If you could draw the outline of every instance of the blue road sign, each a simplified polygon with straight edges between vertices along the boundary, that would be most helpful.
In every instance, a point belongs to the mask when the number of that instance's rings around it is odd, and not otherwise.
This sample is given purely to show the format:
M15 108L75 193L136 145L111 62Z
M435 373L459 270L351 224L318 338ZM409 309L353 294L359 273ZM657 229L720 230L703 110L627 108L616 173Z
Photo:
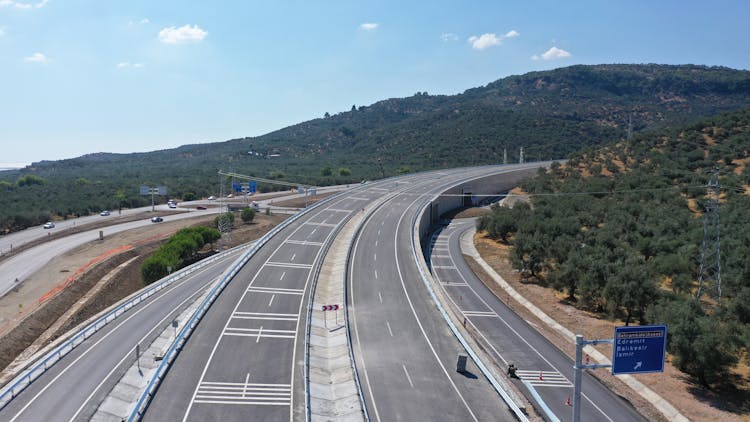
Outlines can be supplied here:
M667 329L666 325L657 325L653 326L641 326L615 327L612 363L612 374L616 375L623 374L658 372L663 372L664 368Z
M241 183L239 183L233 182L232 185L233 190L237 193L241 193L242 192L242 188Z
M248 185L249 189L249 192L255 193L257 190L257 182L255 181L250 181Z

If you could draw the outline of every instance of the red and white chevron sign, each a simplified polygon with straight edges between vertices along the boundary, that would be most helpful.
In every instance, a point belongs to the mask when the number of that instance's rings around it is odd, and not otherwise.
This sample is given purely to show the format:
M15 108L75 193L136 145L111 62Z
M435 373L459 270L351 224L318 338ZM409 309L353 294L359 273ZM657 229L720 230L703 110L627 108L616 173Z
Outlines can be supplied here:
M334 304L332 305L322 305L322 311L338 310L339 309L339 305L338 304Z

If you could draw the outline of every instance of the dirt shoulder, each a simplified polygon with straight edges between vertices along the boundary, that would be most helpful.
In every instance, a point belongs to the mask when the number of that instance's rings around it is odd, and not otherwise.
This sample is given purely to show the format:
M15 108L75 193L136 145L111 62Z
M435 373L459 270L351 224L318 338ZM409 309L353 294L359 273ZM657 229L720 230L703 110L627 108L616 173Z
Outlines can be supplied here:
M594 314L579 310L565 302L563 295L550 288L531 283L524 282L510 264L508 258L509 248L486 237L481 233L477 233L474 240L477 249L483 259L519 293L572 332L581 333L586 339L601 339L612 338L614 327L624 325L623 321L611 321ZM702 421L716 420L727 421L749 421L750 417L747 413L747 392L738 386L733 393L724 391L706 391L690 381L688 377L671 365L668 357L664 373L640 374L636 378L665 399L691 420ZM507 304L572 359L575 357L575 346L572 341L550 328L512 298L483 271L472 257L464 256L474 271L498 298ZM644 399L629 388L606 369L589 371L614 392L630 401L649 421L666 421L664 417ZM596 347L600 352L611 357L612 351L610 344Z

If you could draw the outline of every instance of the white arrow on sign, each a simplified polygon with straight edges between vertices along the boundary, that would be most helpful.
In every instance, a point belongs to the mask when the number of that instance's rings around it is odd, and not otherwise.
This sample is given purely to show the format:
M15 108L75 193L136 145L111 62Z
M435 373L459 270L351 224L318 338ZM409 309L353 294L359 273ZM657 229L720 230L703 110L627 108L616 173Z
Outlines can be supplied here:
M638 369L642 366L642 361L638 361L633 369L634 371Z

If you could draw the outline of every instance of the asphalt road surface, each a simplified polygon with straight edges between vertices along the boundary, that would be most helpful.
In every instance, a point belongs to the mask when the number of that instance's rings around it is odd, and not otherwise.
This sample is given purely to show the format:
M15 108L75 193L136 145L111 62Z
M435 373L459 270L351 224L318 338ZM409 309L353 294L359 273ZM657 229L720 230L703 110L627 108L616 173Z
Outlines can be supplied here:
M91 336L42 375L0 411L0 421L69 421L88 420L109 391L135 361L135 344L148 344L161 333L182 310L205 290L211 282L237 258L237 253L229 255L187 276L142 302Z
M476 276L466 262L460 250L460 235L476 224L474 219L454 220L434 236L429 253L433 274L469 324L478 332L479 339L503 369L511 362L518 368L518 375L532 385L556 416L562 421L572 421L572 407L567 405L568 398L573 399L574 362L534 329L529 323L511 310L491 292L486 287ZM617 396L587 373L584 373L582 387L583 396L581 416L582 421L645 421L631 405ZM515 380L515 385L533 401L525 385L519 380Z
M412 183L410 188L381 207L370 216L357 238L349 265L349 311L354 353L369 416L373 421L482 420L516 420L504 401L472 362L463 374L456 371L457 356L466 353L441 316L423 283L413 256L411 241L414 215L432 196L460 180L498 172L497 168L468 170L458 174L453 173L425 175Z

